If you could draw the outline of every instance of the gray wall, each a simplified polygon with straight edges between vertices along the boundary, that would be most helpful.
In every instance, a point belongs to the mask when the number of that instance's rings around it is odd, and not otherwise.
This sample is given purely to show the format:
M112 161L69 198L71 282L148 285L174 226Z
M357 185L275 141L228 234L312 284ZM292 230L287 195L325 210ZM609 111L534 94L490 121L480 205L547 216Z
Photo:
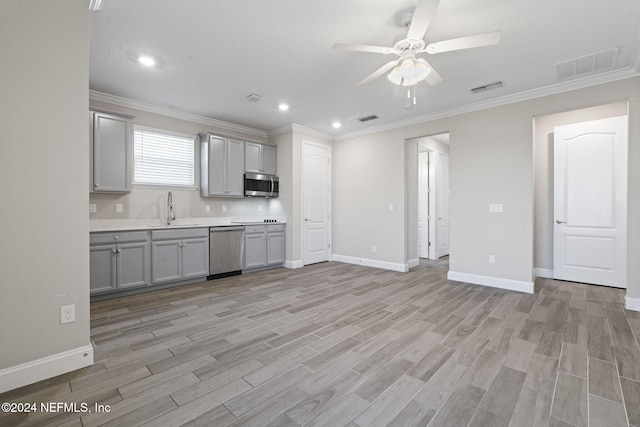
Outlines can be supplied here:
M630 122L629 145L629 296L640 297L640 264L634 261L640 253L640 127L640 77L628 79L455 116L339 141L334 144L334 167L333 174L334 196L334 247L336 253L354 257L373 258L396 263L407 262L406 222L408 205L405 175L405 165L411 154L407 152L406 140L422 136L450 131L450 227L450 270L457 272L520 281L531 281L533 273L534 223L534 170L533 117L629 99ZM504 214L488 214L489 203L504 203ZM487 264L488 253L496 254L496 264ZM377 243L378 254L371 254L371 246ZM387 208L391 202L396 206L395 212L389 212Z
M2 120L0 127L0 234L2 238L2 255L0 259L0 370L70 350L89 345L89 328L88 177L88 135L87 122L88 98L88 33L89 13L86 0L36 1L12 1L0 1L0 116ZM60 325L59 306L76 304L76 322Z

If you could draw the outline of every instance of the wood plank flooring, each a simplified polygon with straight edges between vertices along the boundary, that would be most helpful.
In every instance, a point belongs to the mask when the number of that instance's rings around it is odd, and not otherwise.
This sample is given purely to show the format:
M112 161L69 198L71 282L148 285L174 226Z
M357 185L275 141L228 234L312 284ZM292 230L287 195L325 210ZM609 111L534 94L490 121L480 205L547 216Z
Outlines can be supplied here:
M406 274L333 262L318 264L295 270L279 269L95 303L91 307L91 335L95 348L95 365L0 395L0 402L59 402L110 405L110 412L0 414L0 425L129 426L473 426L640 426L640 313L625 311L622 290L551 280L538 280L534 296L446 280L447 259L435 262L425 261Z

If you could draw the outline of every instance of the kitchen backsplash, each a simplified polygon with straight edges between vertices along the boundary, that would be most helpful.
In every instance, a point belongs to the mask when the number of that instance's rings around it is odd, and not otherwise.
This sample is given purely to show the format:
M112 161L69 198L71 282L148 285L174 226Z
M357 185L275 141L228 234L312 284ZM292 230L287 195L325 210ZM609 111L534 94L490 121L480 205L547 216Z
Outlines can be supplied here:
M211 198L201 198L199 190L184 190L172 189L174 211L177 218L216 217L235 217L240 216L253 217L268 216L279 210L273 207L278 204L278 199L250 198L237 199ZM146 219L153 220L166 218L167 197L168 189L135 188L128 194L90 194L90 204L95 204L96 212L90 214L90 220L137 219ZM120 204L122 212L117 212Z

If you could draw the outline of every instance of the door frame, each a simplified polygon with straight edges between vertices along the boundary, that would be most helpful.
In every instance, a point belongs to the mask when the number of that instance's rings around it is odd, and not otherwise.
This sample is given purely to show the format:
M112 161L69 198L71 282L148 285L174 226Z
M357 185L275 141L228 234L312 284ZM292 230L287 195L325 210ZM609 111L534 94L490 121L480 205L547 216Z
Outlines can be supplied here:
M305 176L305 164L304 157L305 145L327 149L329 162L329 171L328 178L329 182L328 213L328 218L327 222L328 234L327 238L329 243L329 252L328 261L333 260L332 231L332 193L331 189L332 185L332 146L302 139L301 143L300 152L300 169L301 188L300 195L300 226L301 234L300 238L301 258L302 266L309 265L305 263L305 244L306 234L304 218L305 216L304 206L305 194L304 182Z
M408 268L419 266L418 235L419 208L417 199L420 190L419 175L419 152L424 151L430 151L432 157L429 165L430 183L430 204L431 220L429 224L429 239L431 243L429 250L429 260L438 260L437 247L437 239L435 214L437 209L436 195L437 191L437 153L443 153L450 157L450 153L442 150L439 144L451 145L439 140L434 146L430 146L423 139L436 137L442 135L451 135L448 130L420 136L409 138L404 141L407 147L405 162L406 168L405 181L406 195L405 204L406 208L405 239L407 243L405 250L405 258Z

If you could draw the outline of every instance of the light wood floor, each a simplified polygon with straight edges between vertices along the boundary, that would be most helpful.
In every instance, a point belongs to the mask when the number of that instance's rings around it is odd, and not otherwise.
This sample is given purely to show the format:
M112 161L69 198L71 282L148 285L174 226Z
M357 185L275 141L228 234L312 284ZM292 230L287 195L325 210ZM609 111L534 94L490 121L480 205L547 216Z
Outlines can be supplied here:
M624 426L629 424L640 427L640 315L624 310L622 290L549 280L538 280L535 296L446 280L447 260L425 263L405 274L333 262L292 270L280 269L96 303L91 308L91 331L97 363L90 367L0 395L0 402L71 402L110 405L110 412L85 414L0 414L0 425L155 426L386 426Z

